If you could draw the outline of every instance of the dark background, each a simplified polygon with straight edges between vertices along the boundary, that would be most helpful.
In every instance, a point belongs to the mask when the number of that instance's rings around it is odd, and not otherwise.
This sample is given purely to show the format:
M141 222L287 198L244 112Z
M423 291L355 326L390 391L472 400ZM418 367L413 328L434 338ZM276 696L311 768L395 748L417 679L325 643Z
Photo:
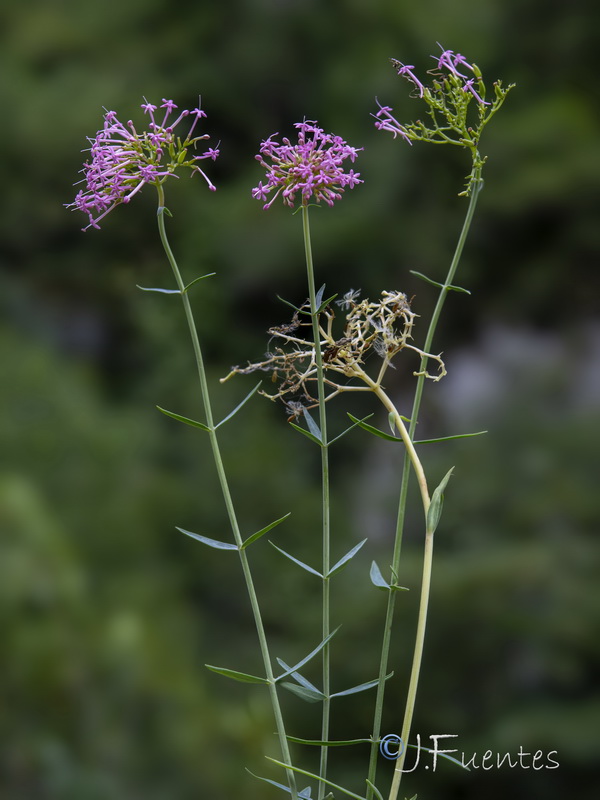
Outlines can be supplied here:
M473 293L450 296L435 342L446 358L448 378L428 387L420 431L434 436L486 428L488 436L433 446L423 454L432 477L456 466L437 539L430 621L414 733L458 733L454 746L468 753L558 750L559 769L460 770L449 764L406 776L406 796L461 798L596 798L599 720L598 464L600 325L597 315L600 175L597 61L600 16L596 3L501 0L415 3L348 0L234 0L230 2L27 0L5 3L0 10L3 198L0 310L0 796L8 800L258 798L283 796L243 771L281 777L262 757L277 752L267 694L206 672L206 661L250 672L261 669L238 564L175 532L175 524L220 539L228 535L205 437L158 414L154 404L200 416L192 359L179 304L170 297L140 293L134 285L171 285L155 228L155 196L151 189L107 218L101 231L80 232L85 218L67 211L86 141L100 126L103 106L139 122L142 97L193 108L200 92L212 143L221 140L221 158L207 167L219 190L213 196L198 179L169 183L170 234L186 279L215 270L194 296L216 406L229 411L254 384L253 377L217 384L232 364L261 356L266 345L265 329L288 316L276 295L301 303L306 293L299 217L278 206L265 213L249 192L262 176L254 157L261 139L306 117L364 149L356 165L365 181L334 207L312 214L317 277L332 293L360 287L370 297L386 288L406 290L426 326L434 290L408 274L412 268L443 280L467 204L457 196L469 167L465 154L423 145L408 146L374 129L375 95L406 121L422 113L407 84L394 75L389 56L428 70L438 41L480 65L487 79L519 84L484 135L485 185L457 281ZM369 543L334 584L334 623L344 622L332 651L338 690L375 677L384 599L367 581L370 561L388 562L401 455L393 446L358 431L333 450L334 558L368 535ZM273 537L281 546L318 565L318 457L313 446L286 426L282 409L257 397L223 433L223 449L246 534L291 510L293 516ZM319 585L281 560L264 540L251 553L274 655L296 661L319 640ZM413 498L400 581L412 590L400 599L384 730L399 732L415 625L422 543L417 501ZM369 736L372 693L337 701L333 737ZM332 754L333 778L363 791L364 763L360 749ZM317 710L286 694L291 733L318 737ZM399 369L387 387L408 413L410 368ZM341 430L348 406L343 399L331 407L333 429ZM384 789L392 766L382 762L378 779Z

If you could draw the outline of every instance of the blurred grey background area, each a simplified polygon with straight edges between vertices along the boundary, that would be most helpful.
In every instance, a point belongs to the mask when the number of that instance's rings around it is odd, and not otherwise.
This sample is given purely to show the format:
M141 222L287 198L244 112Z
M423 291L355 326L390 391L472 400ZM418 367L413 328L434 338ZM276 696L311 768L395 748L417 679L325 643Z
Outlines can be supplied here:
M436 294L409 269L443 281L467 207L459 192L469 168L466 154L392 139L374 128L375 97L407 122L423 112L388 60L393 56L425 74L440 43L480 65L486 80L518 84L482 139L485 184L456 282L472 293L450 295L433 348L444 353L448 376L427 388L419 438L487 429L487 435L421 448L432 482L456 465L437 538L429 627L414 732L457 735L450 746L469 754L556 751L557 769L509 768L464 772L449 763L406 776L406 794L457 799L598 797L600 636L598 456L600 409L598 54L600 18L597 3L502 0L402 3L385 0L236 0L217 2L26 0L0 8L3 208L0 249L0 797L10 800L219 800L281 797L275 789L252 779L244 769L279 779L263 755L278 755L268 697L259 687L237 685L205 670L205 662L256 673L261 662L236 559L179 535L175 525L220 539L229 535L206 440L200 433L159 415L156 404L194 418L202 414L184 321L176 298L140 292L135 286L171 286L155 223L155 195L151 188L107 217L100 231L80 232L86 219L63 208L73 197L87 139L101 126L103 107L139 123L143 99L194 108L201 94L212 144L220 143L221 157L206 167L219 190L210 194L200 179L172 181L167 185L170 236L186 280L215 271L193 294L216 406L225 414L256 384L253 377L217 382L232 366L263 355L268 327L287 321L289 310L276 296L301 304L306 295L300 218L281 206L264 212L249 192L263 176L254 158L263 137L292 135L294 122L312 118L362 151L355 165L365 182L334 207L312 213L317 280L332 294L360 287L365 297L396 288L414 297L416 343L421 343ZM402 455L393 445L356 430L332 449L334 558L368 536L367 545L333 584L335 687L340 690L376 677L385 597L368 582L370 561L388 564ZM291 518L272 534L276 543L309 563L319 564L319 465L314 446L287 426L284 409L256 396L223 431L223 452L247 536L289 511ZM260 540L251 553L273 653L292 663L320 641L319 585ZM384 731L399 733L415 629L422 546L417 496L408 517L400 582L411 590L399 599ZM374 696L367 693L337 701L332 737L368 737ZM332 756L332 778L361 793L367 752L339 749ZM292 735L318 738L318 710L290 694L282 697ZM386 426L385 415L368 402L342 398L330 406L332 432L345 428L348 412L375 413L374 424ZM386 384L404 414L409 414L413 365L405 360ZM392 766L381 759L378 781L386 787ZM312 768L315 754L297 751L299 759ZM317 664L306 675L318 682Z

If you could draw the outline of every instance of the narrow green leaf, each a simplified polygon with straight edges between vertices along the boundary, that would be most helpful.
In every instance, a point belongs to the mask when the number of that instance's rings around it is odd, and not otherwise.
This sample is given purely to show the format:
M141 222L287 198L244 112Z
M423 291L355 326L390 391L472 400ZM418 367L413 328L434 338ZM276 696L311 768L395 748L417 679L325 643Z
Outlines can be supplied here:
M468 294L470 295L472 293L470 291L462 287L455 285L450 284L446 285L432 279L422 273L414 270L409 270L412 274L430 284L442 289L450 290Z
M291 789L284 785L270 779L259 776L253 773L248 769L246 767L246 771L253 777L261 781L268 783L277 787L285 791L289 794L291 794ZM298 797L301 800L312 800L311 794L311 790L310 786L298 792Z
M451 284L447 286L447 289L461 293L465 293L469 295L471 295L470 291L462 287L455 285Z
M301 685L315 692L319 693L320 690L309 681L297 671L288 672L291 670L294 670L294 668L289 666L286 662L281 659L277 657L276 659L279 664Z
M346 795L353 798L356 800L365 800L367 799L350 791L341 786L319 776L315 774L294 766L288 765L273 758L268 756L265 756L268 760L285 769L291 770L299 774L304 775L334 788Z
M446 474L438 486L434 491L432 495L430 505L427 514L427 532L432 533L435 531L438 525L442 510L443 502L443 493L455 467L452 467Z
M322 312L338 295L337 293L336 293L324 301L318 306L317 310L317 314Z
M210 432L210 428L204 424L183 416L176 414L165 409L159 406L155 406L159 411L167 416L185 424L198 428L207 432Z
M338 573L353 557L362 547L366 543L367 539L366 538L363 540L354 547L333 566L328 573L328 578Z
M200 281L206 278L216 275L214 271L213 273L208 273L202 276L196 278L189 283L184 287L183 293L187 293L191 287L192 287Z
M262 381L257 384L239 404L224 418L215 426L215 430L231 419L247 402L257 391L261 385Z
M320 444L323 444L322 433L319 427L310 414L308 410L304 407L303 413L307 423L309 430L313 436L317 439Z
M391 588L389 583L385 580L378 566L374 560L371 566L370 573L370 577L371 581L376 587L388 590Z
M315 703L324 701L325 696L323 693L309 689L306 687L293 683L284 681L281 685L291 692L295 694L306 702Z
M335 442L341 438L347 433L355 428L359 423L371 418L374 415L371 413L365 417L355 423L354 423L343 431L337 436L329 441L329 447Z
M409 270L410 273L430 284L435 286L439 288L444 288L444 284L438 282L430 278L422 273L415 270Z
M367 784L375 794L377 800L384 800L383 796L381 793L373 783L367 778L366 781Z
M338 631L340 626L336 627L330 634L321 641L319 645L299 662L276 678L275 681L276 682L294 673L311 660L315 655L319 653Z
M369 681L343 691L334 693L330 695L331 698L345 696L366 691L375 687L378 685L379 681L378 679L374 679L376 680ZM393 675L393 671L384 678L387 680Z
M476 432L456 435L454 435L423 440L416 440L412 443L417 444L425 444L441 442L450 440L455 439L466 438L478 436L488 433L488 430Z
M316 294L315 299L315 308L319 310L320 304L321 306L323 296L326 286L324 283L319 289Z
M301 311L297 306L286 300L280 296L276 295L277 299L286 305L298 312Z
M177 530L215 549L228 550L238 550L238 546L234 544L223 542L188 531L179 527L176 527Z
M316 444L320 447L322 446L321 440L317 438L312 434L308 431L295 423L289 422L288 424L293 428L305 436Z
M364 739L338 740L329 741L304 739L287 735L286 738L291 742L305 745L324 746L334 747L339 746L348 746L365 743L372 744L372 739L368 738Z
M320 578L323 578L323 575L306 564L298 559L292 556L288 553L274 544L273 542L269 541L272 546L282 554L302 568Z
M173 218L173 215L168 208L169 207L163 206L159 206L157 209L157 216L163 215L163 214Z
M278 525L290 516L291 512L288 512L287 514L271 523L262 529L257 532L253 534L244 541L240 549L245 549L251 544Z
M166 289L151 287L146 287L136 284L136 288L137 288L143 291L149 292L153 292L170 295L181 294L180 290L176 289Z
M224 676L240 682L258 684L267 684L270 682L265 678L264 678L237 671L206 664L204 665L211 671Z
M388 415L388 421L392 434L395 434L396 430L396 426L395 417L394 415L391 411Z
M357 425L361 428L370 433L376 436L386 440L391 441L402 442L401 438L393 436L382 431L358 419L351 414L347 412L348 417Z

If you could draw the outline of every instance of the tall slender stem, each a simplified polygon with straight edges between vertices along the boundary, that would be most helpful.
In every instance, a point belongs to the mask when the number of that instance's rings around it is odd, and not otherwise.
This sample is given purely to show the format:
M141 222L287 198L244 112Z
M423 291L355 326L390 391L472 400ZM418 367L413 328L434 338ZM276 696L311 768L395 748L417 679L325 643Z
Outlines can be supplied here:
M464 222L445 281L441 287L429 325L423 349L425 353L431 352L432 343L446 298L458 267L473 218L481 185L482 162L478 152L473 152L472 189ZM429 578L426 573L430 576L433 541L433 534L426 533L423 579L414 655L403 725L402 738L406 746L408 742L403 733L410 734L420 667L429 595ZM388 596L383 635L378 687L375 706L369 769L369 780L374 783L377 769L378 743L380 738L385 692L385 677L387 673L397 592L389 591ZM398 506L392 566L393 581L398 577L410 474L410 456L407 450L404 459ZM409 438L413 439L418 421L427 365L427 356L422 356L415 392L409 427ZM394 782L398 776L394 795L390 794L390 800L396 797L399 787L401 772L395 772ZM370 788L366 791L368 800L372 800L373 794ZM411 688L414 684L414 691L411 699Z
M286 733L262 617L246 551L241 548L242 538L218 442L202 352L195 322L188 294L167 236L164 219L164 188L158 184L158 209L157 216L160 239L173 272L182 300L185 315L188 325L196 361L201 393L213 457L229 521L238 552L256 628L262 657L283 760L287 766L292 764ZM297 800L297 791L294 773L288 769L287 776L292 800Z
M321 350L321 339L311 242L308 205L302 204L303 231L310 307L317 374L319 413L319 425L321 433L322 510L322 635L324 640L330 633L330 501L329 468L324 372ZM322 648L322 674L323 692L321 741L328 741L330 726L330 648L329 643ZM320 767L319 774L324 780L327 776L328 747L322 745L320 753ZM319 781L318 800L323 800L326 785Z

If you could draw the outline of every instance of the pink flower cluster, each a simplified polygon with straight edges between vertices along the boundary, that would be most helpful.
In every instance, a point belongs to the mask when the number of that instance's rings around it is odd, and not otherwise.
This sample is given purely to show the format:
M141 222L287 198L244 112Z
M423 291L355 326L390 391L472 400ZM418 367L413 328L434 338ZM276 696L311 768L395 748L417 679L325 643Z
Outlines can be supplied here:
M264 209L269 208L280 194L285 205L293 207L298 193L304 205L312 198L317 204L322 200L331 206L342 197L345 188L351 188L363 182L353 170L344 173L343 162L347 159L354 162L360 148L351 147L340 137L325 133L313 120L295 124L298 134L298 144L293 144L285 137L280 144L271 136L261 144L260 151L256 158L267 171L265 184L261 181L252 191L252 196L265 202Z
M83 169L85 187L78 192L73 202L67 206L73 210L80 210L88 215L89 223L84 230L90 227L100 228L99 222L120 203L127 203L148 183L160 184L175 172L181 166L189 167L193 174L198 171L206 180L210 189L215 190L214 186L196 162L208 158L215 160L219 153L217 149L210 148L200 155L187 157L187 149L199 141L209 138L207 134L194 137L194 131L199 120L207 114L198 108L192 111L184 110L173 121L169 120L177 107L172 101L163 99L161 108L165 109L160 122L155 119L156 105L146 102L141 107L150 119L148 129L139 134L131 120L122 125L114 111L105 111L103 127L90 142L91 159L84 164ZM176 137L175 130L180 123L191 115L192 123L184 138Z
M471 94L481 106L490 105L481 96L475 88L475 80L481 77L480 73L474 65L468 63L464 56L451 50L445 50L439 45L443 49L440 56L431 56L436 60L438 69L445 78L445 70L457 83L464 82L461 88L463 92ZM409 143L411 143L407 130L392 116L392 108L388 106L381 106L378 102L379 110L375 116L376 120L375 125L377 129L391 132L395 137L399 135ZM406 65L395 59L391 59L393 66L397 69L398 75L404 75L416 88L421 99L426 92L430 91L415 75L413 65ZM473 73L473 77L469 77L459 70L459 67L464 68Z

